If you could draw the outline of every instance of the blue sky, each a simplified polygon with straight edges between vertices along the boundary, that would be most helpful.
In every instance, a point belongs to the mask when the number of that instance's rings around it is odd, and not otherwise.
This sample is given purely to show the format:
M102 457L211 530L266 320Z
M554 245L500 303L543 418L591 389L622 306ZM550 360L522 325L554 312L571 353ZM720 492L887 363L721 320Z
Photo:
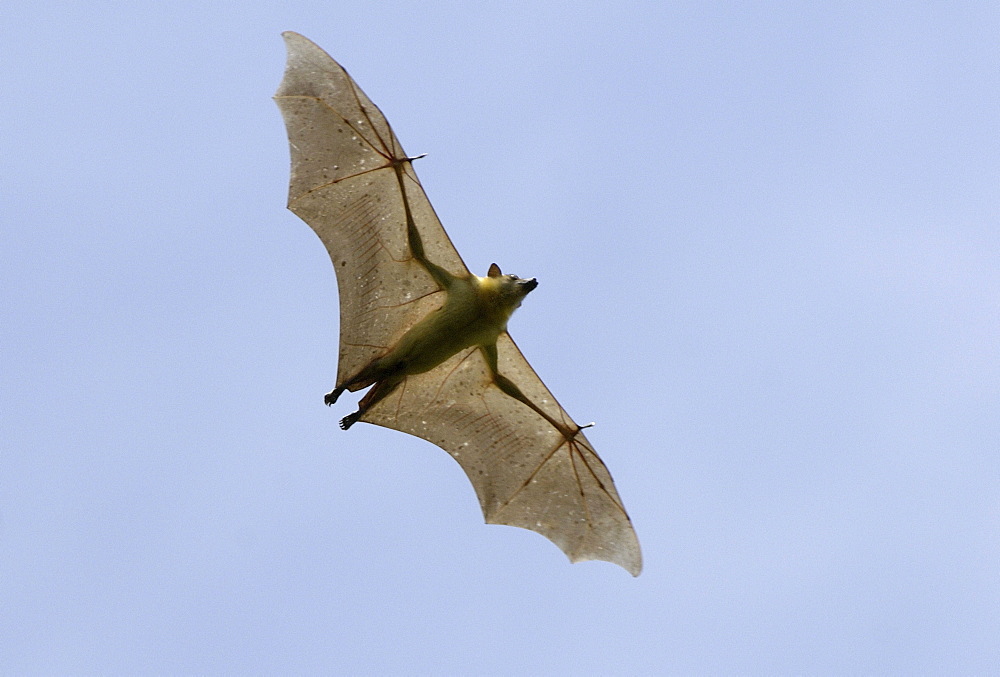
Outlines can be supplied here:
M1000 139L1000 15L994 3L510 3L492 8L440 2L139 3L54 2L45 10L17 0L0 15L0 252L0 358L0 672L15 674L535 673L708 674L963 674L993 671L1000 662ZM533 532L482 524L476 497L457 464L428 442L364 424L342 433L322 400L336 374L337 290L327 253L308 227L285 209L289 151L273 95L284 66L283 29L304 33L341 61L389 118L409 154L429 153L416 167L438 214L470 268L482 275L491 262L542 283L512 320L510 333L574 418L598 423L588 435L613 473L643 544L646 570L638 580L606 562L570 565L558 549Z

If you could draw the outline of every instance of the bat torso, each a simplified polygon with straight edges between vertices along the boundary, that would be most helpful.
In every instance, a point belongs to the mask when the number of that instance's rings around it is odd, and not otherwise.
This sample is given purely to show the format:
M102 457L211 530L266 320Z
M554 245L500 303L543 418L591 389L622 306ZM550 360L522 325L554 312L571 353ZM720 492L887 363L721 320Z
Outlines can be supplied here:
M502 293L502 285L494 282L494 278L481 278L471 275L467 277L452 277L446 291L446 300L442 305L407 331L390 351L379 360L380 371L397 371L407 374L419 374L434 368L464 348L479 345L492 345L506 328L509 317L520 302L520 298L507 300Z

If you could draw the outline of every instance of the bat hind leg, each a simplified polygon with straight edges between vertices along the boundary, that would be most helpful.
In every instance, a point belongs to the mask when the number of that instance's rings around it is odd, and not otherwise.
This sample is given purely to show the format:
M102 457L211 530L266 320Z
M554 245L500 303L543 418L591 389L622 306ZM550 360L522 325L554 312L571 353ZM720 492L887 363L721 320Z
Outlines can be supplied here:
M360 410L346 416L340 420L339 425L342 430L347 430L359 419L362 414Z
M331 406L337 401L339 397L346 389L342 387L337 387L332 391L328 393L324 396L324 402L327 406Z
M357 375L338 384L335 389L328 393L324 397L324 403L328 406L333 405L346 390L355 391L370 386L386 376L384 375L389 372L382 365L383 359L376 359L361 370Z
M342 430L347 430L363 416L368 410L387 396L404 380L406 374L396 373L388 376L381 380L377 381L371 389L359 402L359 407L357 411L344 417L339 424ZM339 388L329 394L339 396L338 389L342 392L344 388Z

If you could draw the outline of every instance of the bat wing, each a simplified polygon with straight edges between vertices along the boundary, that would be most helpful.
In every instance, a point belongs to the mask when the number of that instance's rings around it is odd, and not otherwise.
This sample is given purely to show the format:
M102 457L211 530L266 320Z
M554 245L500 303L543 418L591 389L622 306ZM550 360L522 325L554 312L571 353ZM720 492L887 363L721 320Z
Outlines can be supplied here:
M459 278L470 274L438 220L400 144L383 115L342 68L320 48L301 35L287 31L288 66L275 98L285 119L293 158L288 207L314 229L330 253L338 280L341 333L338 378L340 384L390 348L413 325L442 304L445 293L408 249L406 209L411 213L428 259ZM479 348L465 349L426 373L409 376L391 394L368 410L360 420L416 435L443 448L459 462L475 488L487 522L517 526L539 532L557 544L573 562L595 559L617 563L636 576L642 568L638 540L607 470L581 431L569 440L546 419L521 402L500 391ZM528 399L568 429L578 429L541 381L506 332L498 339L498 371L516 384Z
M639 542L609 472L581 431L570 441L541 416L495 387L487 363L477 347L463 351L427 373L410 376L387 398L370 409L361 420L409 433L434 443L449 453L461 466L474 486L487 523L512 525L541 533L561 548L572 562L595 560L615 562L637 577L642 566ZM497 344L499 371L515 383L528 398L556 420L573 430L578 428L536 374L507 333L502 334Z
M275 98L285 120L291 151L290 209L312 227L327 248L337 273L340 307L340 348L337 383L343 382L397 342L406 330L443 302L444 293L422 266L411 257L407 242L406 200L422 239L427 257L454 275L463 276L470 274L437 218L409 162L400 162L407 157L385 118L342 67L310 40L293 32L285 32L288 64ZM397 177L396 166L402 167L402 182Z

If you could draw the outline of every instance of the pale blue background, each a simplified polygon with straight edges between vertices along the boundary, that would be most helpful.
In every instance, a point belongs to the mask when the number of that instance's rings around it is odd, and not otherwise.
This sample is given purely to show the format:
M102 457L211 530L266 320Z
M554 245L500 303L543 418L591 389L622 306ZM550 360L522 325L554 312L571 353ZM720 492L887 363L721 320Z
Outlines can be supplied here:
M716 2L582 3L324 2L7 2L0 14L0 361L0 673L5 674L783 674L978 674L1000 670L1000 11L996 2ZM469 267L482 274L491 262L542 282L513 320L511 333L567 409L580 421L598 421L590 436L614 474L643 543L647 569L638 580L608 563L569 564L556 548L531 531L483 526L472 488L447 454L418 439L365 425L343 434L322 399L335 375L336 287L328 256L307 226L284 209L289 153L273 94L283 73L283 29L309 35L343 63L386 113L410 154L428 152L416 169Z

